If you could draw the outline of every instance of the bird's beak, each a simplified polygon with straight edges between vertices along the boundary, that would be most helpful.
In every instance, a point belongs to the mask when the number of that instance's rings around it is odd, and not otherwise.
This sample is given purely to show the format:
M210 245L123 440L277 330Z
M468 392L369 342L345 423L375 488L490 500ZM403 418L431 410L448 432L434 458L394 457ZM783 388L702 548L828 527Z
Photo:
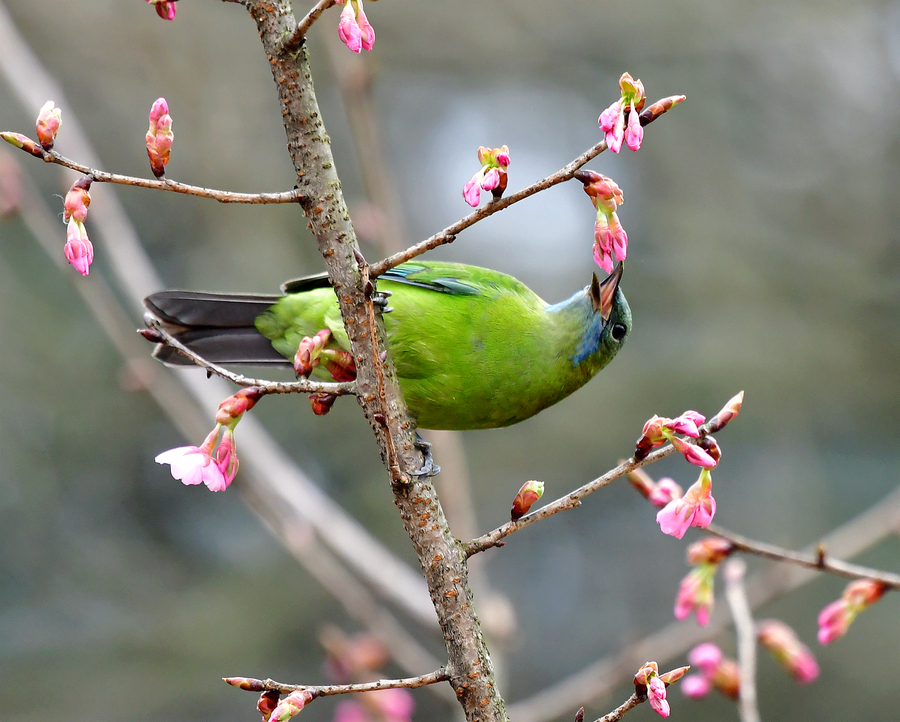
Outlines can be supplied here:
M595 309L600 311L603 322L606 323L609 319L612 311L614 298L622 276L624 264L620 261L616 266L608 277L602 282L598 283L595 275L591 288L591 294L594 301Z

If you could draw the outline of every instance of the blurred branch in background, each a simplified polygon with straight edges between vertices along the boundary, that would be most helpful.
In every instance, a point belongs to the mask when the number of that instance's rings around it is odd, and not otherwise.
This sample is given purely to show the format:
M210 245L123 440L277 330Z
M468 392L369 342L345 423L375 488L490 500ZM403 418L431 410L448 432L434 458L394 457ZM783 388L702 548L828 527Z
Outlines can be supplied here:
M746 563L740 559L730 559L725 564L723 571L726 588L725 592L736 631L740 677L739 702L739 711L742 722L761 722L757 702L756 675L756 627L744 588L744 581L746 573Z

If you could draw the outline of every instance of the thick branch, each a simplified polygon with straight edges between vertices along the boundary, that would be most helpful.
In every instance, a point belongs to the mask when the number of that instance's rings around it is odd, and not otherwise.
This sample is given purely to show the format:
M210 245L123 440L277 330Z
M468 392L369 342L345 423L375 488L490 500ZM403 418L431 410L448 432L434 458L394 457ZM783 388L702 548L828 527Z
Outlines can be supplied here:
M495 685L493 667L473 605L464 557L451 534L431 482L411 474L423 461L414 447L414 426L402 396L390 356L382 362L377 335L384 339L382 320L373 320L370 296L375 287L365 281L367 268L359 252L317 102L305 43L294 55L284 52L281 42L297 28L286 0L248 3L261 37L281 101L288 146L302 194L300 202L328 269L350 341L357 370L357 397L377 437L383 460L390 473L397 505L420 562L447 646L449 680L469 720L506 720L505 707Z

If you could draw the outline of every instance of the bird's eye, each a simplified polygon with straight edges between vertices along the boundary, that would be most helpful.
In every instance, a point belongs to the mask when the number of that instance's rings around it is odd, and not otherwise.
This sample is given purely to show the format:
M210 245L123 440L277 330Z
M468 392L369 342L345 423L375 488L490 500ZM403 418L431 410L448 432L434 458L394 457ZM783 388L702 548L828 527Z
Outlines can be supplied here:
M627 332L627 329L625 325L621 323L615 323L612 328L611 333L613 339L617 341L621 341L625 336Z

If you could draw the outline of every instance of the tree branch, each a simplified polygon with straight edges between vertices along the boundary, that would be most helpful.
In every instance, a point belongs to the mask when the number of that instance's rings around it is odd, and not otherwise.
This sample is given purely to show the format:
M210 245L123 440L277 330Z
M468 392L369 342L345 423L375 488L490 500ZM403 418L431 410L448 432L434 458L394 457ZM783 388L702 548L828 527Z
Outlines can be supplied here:
M54 151L41 150L41 158L46 162L63 166L90 176L94 182L118 184L172 192L211 199L228 204L273 204L296 203L300 201L300 192L296 190L282 192L249 194L206 188L182 183L165 178L161 179L149 179L105 172L71 160Z
M183 344L167 331L164 326L155 319L149 318L144 320L154 337L144 336L150 340L172 348L209 374L214 374L241 386L256 386L265 394L308 393L327 393L338 396L356 394L356 382L319 382L305 379L294 382L284 382L253 378L241 374L237 374L207 360Z
M819 543L815 552L811 553L797 552L742 536L714 524L710 524L705 531L728 541L738 550L773 560L792 564L821 572L825 572L853 579L872 579L880 582L893 589L900 589L900 575L854 564L825 556L825 543Z
M448 673L442 668L433 672L409 678L377 680L371 682L335 685L301 685L280 683L270 679L262 680L241 677L223 678L226 683L245 690L255 692L275 691L284 694L288 694L295 691L308 691L315 697L374 691L385 689L408 688L417 688L449 680Z

